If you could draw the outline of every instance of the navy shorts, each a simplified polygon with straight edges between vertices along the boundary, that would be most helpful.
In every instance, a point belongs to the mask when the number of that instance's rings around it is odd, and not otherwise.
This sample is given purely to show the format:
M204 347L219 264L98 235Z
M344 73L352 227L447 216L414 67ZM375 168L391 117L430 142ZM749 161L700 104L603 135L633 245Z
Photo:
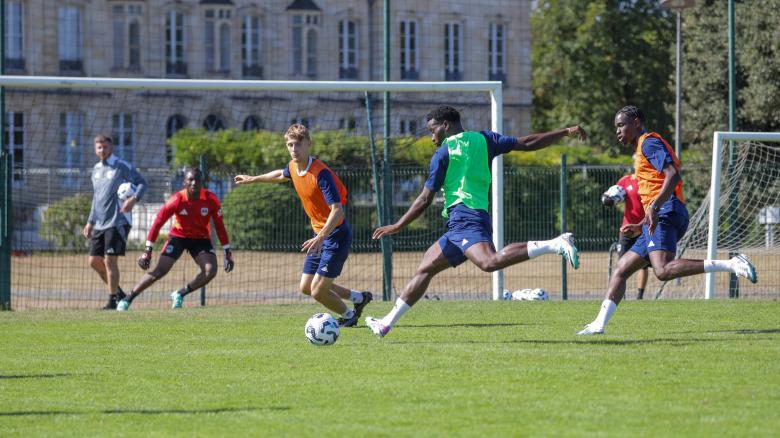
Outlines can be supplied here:
M325 240L322 246L322 251L318 254L307 254L303 268L303 273L311 275L316 273L322 277L335 278L339 276L348 257L352 239L352 233L350 225L345 221L342 225L338 226Z
M687 230L689 219L687 211L683 208L682 210L678 209L660 213L658 223L652 235L649 234L647 225L643 225L642 229L642 233L631 248L631 251L637 253L643 258L648 259L650 252L662 250L676 253L677 247L677 242L680 240Z
M477 243L487 241L492 243L492 223L489 214L483 210L474 210L458 204L449 211L449 219L447 223L448 230L438 241L443 254L447 259L451 266L455 267L463 263L466 259L465 252L472 246Z

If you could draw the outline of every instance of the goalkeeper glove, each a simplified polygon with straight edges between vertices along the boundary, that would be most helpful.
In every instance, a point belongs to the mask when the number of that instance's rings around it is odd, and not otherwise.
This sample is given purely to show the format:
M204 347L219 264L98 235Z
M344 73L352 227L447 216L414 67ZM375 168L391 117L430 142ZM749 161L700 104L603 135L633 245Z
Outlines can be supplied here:
M225 249L224 254L224 270L228 273L232 271L234 267L234 262L232 258L232 253L230 249Z
M142 270L147 270L150 266L152 257L152 253L153 247L151 246L146 246L144 251L140 257L138 258L137 262L139 266Z

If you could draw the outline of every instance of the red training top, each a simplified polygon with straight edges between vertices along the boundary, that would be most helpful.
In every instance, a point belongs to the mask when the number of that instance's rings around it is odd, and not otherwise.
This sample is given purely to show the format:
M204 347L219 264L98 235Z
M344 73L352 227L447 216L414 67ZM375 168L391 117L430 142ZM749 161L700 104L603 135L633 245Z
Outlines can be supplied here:
M196 239L211 239L210 222L212 218L216 226L217 235L222 246L229 245L229 237L223 221L220 201L214 193L206 189L201 189L199 196L195 199L188 199L186 189L174 194L156 215L154 222L147 235L147 241L155 242L162 227L171 216L175 216L169 235L173 237Z
M625 204L622 225L631 224L638 224L644 219L645 215L644 209L639 195L638 182L633 174L622 176L622 178L616 184L625 190Z

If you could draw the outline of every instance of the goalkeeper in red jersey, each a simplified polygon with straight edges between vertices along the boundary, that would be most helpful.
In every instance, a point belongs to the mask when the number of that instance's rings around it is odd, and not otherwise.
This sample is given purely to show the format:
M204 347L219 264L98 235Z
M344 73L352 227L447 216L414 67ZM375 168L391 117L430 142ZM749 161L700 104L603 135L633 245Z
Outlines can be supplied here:
M181 308L185 296L195 290L206 285L217 275L217 260L211 240L210 223L213 219L220 242L224 251L224 268L226 272L232 271L234 264L231 253L228 234L223 221L220 202L214 193L202 187L203 181L202 172L197 168L187 169L184 180L184 189L174 194L157 214L154 222L148 233L145 252L138 258L138 264L143 270L147 270L151 263L153 246L162 227L171 216L175 217L168 239L163 247L159 261L153 270L143 275L127 297L118 303L117 310L126 312L134 299L146 289L168 273L185 249L190 253L200 270L193 280L171 294L172 309Z

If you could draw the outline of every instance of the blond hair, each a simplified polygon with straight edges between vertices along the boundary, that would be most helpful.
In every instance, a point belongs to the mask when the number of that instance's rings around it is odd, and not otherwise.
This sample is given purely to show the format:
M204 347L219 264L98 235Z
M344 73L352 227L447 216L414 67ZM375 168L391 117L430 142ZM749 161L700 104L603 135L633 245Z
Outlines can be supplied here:
M311 143L310 135L307 127L302 124L297 123L290 126L286 131L284 136L286 140L296 140L298 141L305 140Z

